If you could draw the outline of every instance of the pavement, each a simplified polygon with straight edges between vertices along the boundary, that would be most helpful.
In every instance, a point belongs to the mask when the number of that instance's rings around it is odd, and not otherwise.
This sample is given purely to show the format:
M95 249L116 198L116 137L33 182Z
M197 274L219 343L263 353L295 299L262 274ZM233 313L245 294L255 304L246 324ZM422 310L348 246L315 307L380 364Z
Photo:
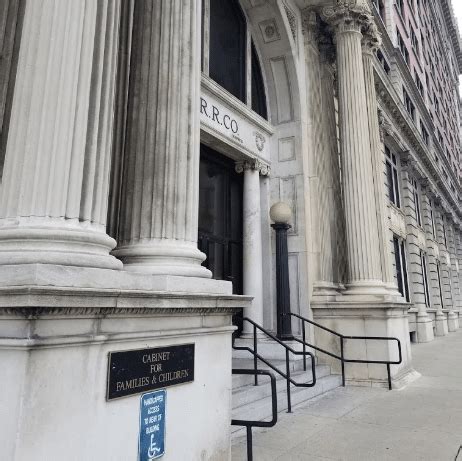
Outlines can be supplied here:
M412 344L413 368L423 375L403 389L390 391L383 389L359 387L338 388L294 408L292 414L281 413L276 426L266 429L253 428L254 461L284 460L329 461L335 460L350 461L380 461L385 460L404 461L462 461L462 378L462 328L444 337L440 337L429 343ZM246 460L246 440L243 436L233 440L232 461Z

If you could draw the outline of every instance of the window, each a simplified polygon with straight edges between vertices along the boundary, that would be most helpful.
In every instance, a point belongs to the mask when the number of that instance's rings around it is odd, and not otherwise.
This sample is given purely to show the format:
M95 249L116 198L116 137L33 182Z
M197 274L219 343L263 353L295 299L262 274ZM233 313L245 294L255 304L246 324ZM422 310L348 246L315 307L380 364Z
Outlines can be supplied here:
M376 56L380 63L386 74L389 74L390 72L390 67L383 54L381 50L377 50Z
M405 107L407 111L410 115L413 120L415 121L415 107L410 97L405 89L403 87L403 99Z
M397 37L398 47L400 50L406 63L409 65L409 53L405 44L404 40L398 30L397 33Z
M417 181L415 179L411 179L411 183L413 187L413 195L415 208L416 220L419 226L422 226L421 211L420 200Z
M396 0L396 4L398 11L404 21L405 15L404 0Z
M203 5L203 32L209 34L209 40L202 39L202 71L226 90L251 108L262 117L267 118L267 108L263 76L260 63L255 45L251 37L247 22L238 0L204 0ZM250 69L250 89L247 84L247 75Z
M445 248L447 248L447 241L446 230L445 221L443 217L442 220L442 224L443 240Z
M418 58L419 56L419 46L417 37L412 27L409 28L410 32L411 44L414 51L416 57Z
M424 125L422 121L421 120L420 125L422 137L426 145L429 146L430 142L430 139L429 134Z
M428 307L430 307L430 297L428 280L427 267L426 254L422 251L420 251L420 255L422 271L422 280L424 292L425 304Z
M433 204L430 200L429 202L429 206L430 216L432 234L433 238L436 238L435 222L434 217L433 208Z
M440 264L438 260L437 265L437 271L439 290L439 294L441 306L443 308L444 306L443 295L441 279L441 275Z
M401 294L406 300L408 302L410 301L408 283L407 269L406 258L405 245L403 241L396 237L393 237L395 260L395 266L398 290Z
M414 71L414 79L419 92L423 98L425 97L425 93L423 84L418 76L416 71Z
M398 178L397 159L395 154L393 154L387 146L385 146L386 162L386 167L388 187L389 199L394 205L400 208L400 202L399 183Z

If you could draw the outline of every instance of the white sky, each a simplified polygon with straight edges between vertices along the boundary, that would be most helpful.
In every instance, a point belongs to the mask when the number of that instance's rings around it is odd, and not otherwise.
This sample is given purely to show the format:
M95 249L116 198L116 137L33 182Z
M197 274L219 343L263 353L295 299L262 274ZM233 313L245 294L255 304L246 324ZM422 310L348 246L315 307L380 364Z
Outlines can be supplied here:
M462 34L462 0L452 0L452 4L454 11L456 17L458 21L459 29L460 34ZM461 96L462 94L462 76L459 76L459 83L460 81L459 89Z

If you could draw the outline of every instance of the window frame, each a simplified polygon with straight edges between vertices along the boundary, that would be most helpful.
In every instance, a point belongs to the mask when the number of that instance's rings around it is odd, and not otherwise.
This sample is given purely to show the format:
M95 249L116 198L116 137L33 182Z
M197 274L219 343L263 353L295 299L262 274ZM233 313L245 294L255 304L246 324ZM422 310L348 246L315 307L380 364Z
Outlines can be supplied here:
M386 144L385 146L385 160L387 172L388 187L389 195L389 199L391 203L400 209L401 207L401 199L400 186L398 164L398 158Z
M395 262L395 269L397 282L398 286L398 290L404 298L405 298L406 302L410 302L409 282L408 278L407 261L406 248L405 244L405 240L395 235L394 234L393 239Z

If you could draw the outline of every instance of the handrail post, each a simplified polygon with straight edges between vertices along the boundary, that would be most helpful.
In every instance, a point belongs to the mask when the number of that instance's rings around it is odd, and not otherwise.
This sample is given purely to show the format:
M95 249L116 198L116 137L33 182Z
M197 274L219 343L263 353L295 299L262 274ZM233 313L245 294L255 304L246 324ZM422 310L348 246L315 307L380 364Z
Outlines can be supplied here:
M305 327L305 323L306 322L302 321L302 330L303 348L303 361L304 371L306 371L306 340Z
M288 413L291 413L291 398L290 379L290 374L289 355L289 351L290 350L286 349L286 374L287 378L286 383L287 387L287 391Z
M342 336L340 336L340 343L341 361L342 379L342 386L345 387L345 371L344 352L344 337Z
M247 460L249 461L253 461L253 448L252 431L252 427L250 426L246 426L247 438Z
M390 363L385 364L387 365L388 384L389 390L392 390L391 372L390 369Z
M253 325L253 333L254 353L255 351L254 358L254 373L255 371L254 378L254 385L258 387L258 378L257 369L258 365L257 352L258 354L257 347L258 349L257 340L257 332L256 325Z

